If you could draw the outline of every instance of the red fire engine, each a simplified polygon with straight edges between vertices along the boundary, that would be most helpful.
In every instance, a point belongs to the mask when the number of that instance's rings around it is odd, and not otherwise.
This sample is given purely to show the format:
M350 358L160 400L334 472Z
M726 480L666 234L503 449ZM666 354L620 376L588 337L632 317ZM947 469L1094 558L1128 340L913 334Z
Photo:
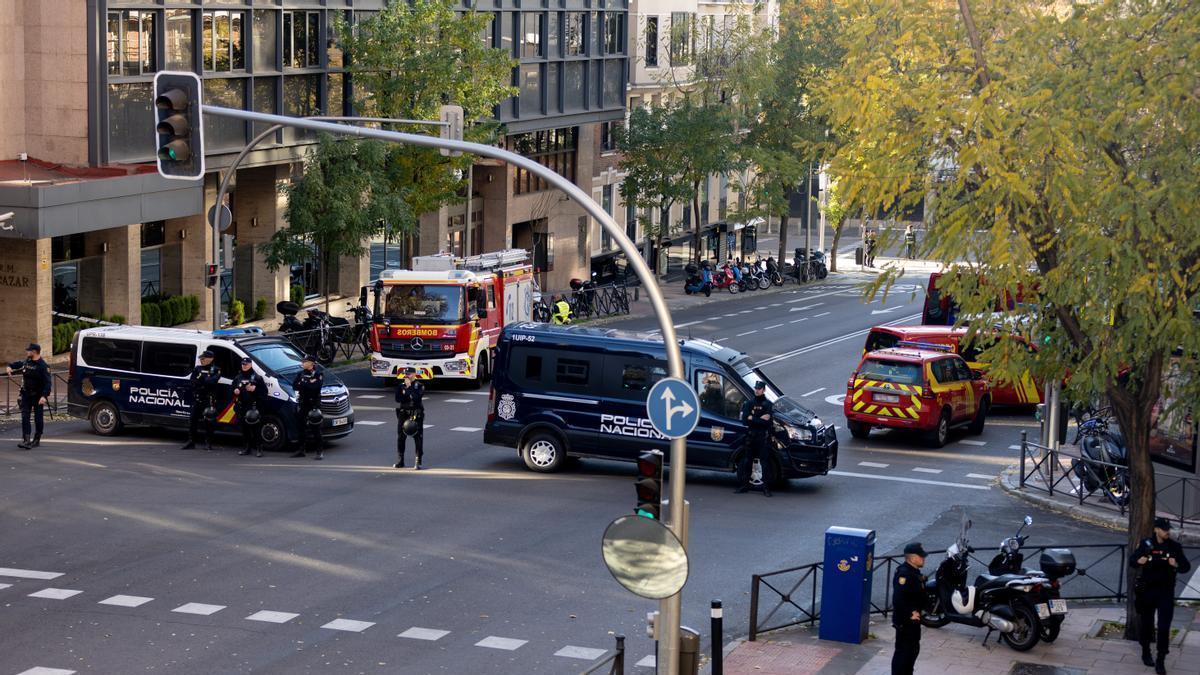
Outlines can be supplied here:
M509 323L531 320L533 308L533 272L526 250L510 249L457 259L447 254L415 257L411 270L385 270L374 284L374 319L370 335L370 373L376 377L398 377L408 367L416 368L419 379L447 378L472 379L479 387L488 379L500 330Z

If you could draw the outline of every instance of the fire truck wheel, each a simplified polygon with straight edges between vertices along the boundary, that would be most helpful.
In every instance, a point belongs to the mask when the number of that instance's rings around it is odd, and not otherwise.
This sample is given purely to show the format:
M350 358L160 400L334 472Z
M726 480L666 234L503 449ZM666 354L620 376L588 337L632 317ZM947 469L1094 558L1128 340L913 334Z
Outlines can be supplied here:
M488 353L484 351L478 358L478 364L476 370L476 377L473 383L473 388L478 389L482 388L491 379L490 366L490 361Z
M859 439L865 439L869 437L871 429L870 425L859 422L849 421L847 425L852 437Z

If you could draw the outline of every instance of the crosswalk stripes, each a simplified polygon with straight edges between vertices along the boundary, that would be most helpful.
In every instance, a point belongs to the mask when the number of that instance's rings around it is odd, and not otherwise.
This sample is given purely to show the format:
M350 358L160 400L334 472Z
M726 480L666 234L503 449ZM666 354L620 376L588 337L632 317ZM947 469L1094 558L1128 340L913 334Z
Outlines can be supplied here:
M299 614L295 613L265 610L261 610L249 616L245 617L246 620L280 624L285 623L299 616Z
M492 636L488 636L474 645L474 646L509 651L513 651L519 648L529 641L525 640Z
M482 430L481 428L460 426L458 427L453 427L450 429L451 431L466 432L477 432Z
M226 608L226 606L189 602L170 611L177 613L190 614L205 616L209 616Z
M116 595L100 601L97 603L99 604L133 608L141 606L152 601L153 598L139 596L121 595Z
M74 675L76 671L67 669L51 668L47 667L37 666L21 672L17 675Z
M974 473L969 473L965 475L969 478L981 479L986 480L990 480L995 477L991 475L980 474Z
M63 600L82 593L82 591L78 590L51 588L47 588L28 595L30 597L46 599Z
M372 420L359 420L355 422L355 426L380 426L385 424L386 422L382 421Z
M604 649L591 648L572 646L568 645L557 651L554 655L561 657L577 659L589 661L594 661L604 655L608 651Z
M635 665L636 667L649 668L656 668L656 655L649 655L639 660Z
M429 641L436 641L449 634L450 631L418 627L414 626L397 635L397 637L411 639Z
M0 577L10 577L43 580L51 580L63 576L64 573L38 571L13 568L0 568Z
M374 625L374 622L370 622L347 619L336 619L321 626L321 628L340 631L354 632L359 633L364 631Z
M969 439L965 439L958 442L961 444L976 446L983 446L987 444L986 441L973 440Z

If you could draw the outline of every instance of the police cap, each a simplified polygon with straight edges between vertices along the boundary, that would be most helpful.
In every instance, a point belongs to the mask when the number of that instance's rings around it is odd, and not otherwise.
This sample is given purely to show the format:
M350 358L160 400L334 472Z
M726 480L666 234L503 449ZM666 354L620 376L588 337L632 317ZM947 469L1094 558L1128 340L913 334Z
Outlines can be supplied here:
M302 359L302 362L316 363L316 357L310 354L305 354Z
M922 544L918 542L913 542L906 545L903 551L905 555L917 555L923 557L927 557L927 553L923 548Z
M414 367L406 367L402 373L406 376L410 375L414 376L418 373Z
M241 360L241 364L244 365L252 365L252 359L248 357L243 357Z
M39 353L41 352L41 348L40 344L36 343L29 343L25 351L30 351Z
M1154 520L1153 527L1159 529L1166 531L1170 531L1172 529L1172 525L1170 521L1165 518L1159 517Z
M201 353L200 356L201 359L211 359L215 358L215 353L207 349Z
M765 382L761 381L757 381L754 386L755 391L765 390L766 386Z

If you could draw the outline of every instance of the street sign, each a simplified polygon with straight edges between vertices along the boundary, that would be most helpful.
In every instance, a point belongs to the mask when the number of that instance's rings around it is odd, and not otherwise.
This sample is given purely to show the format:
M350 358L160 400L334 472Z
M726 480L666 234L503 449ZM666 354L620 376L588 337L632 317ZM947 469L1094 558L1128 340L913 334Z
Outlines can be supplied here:
M232 223L232 214L230 208L223 204L219 206L220 212L220 226L217 225L217 220L218 206L216 205L209 208L207 216L210 226L218 227L220 231L226 230Z
M689 572L688 556L678 538L659 521L635 516L624 516L616 519L607 527L602 539L602 555L607 568L618 583L638 596L651 599L667 598L679 592L687 580Z
M700 414L700 408L698 398L694 390L683 380L676 378L664 378L656 383L650 391L647 400L647 413L652 425L659 433L668 438L680 438L688 436L697 426Z

